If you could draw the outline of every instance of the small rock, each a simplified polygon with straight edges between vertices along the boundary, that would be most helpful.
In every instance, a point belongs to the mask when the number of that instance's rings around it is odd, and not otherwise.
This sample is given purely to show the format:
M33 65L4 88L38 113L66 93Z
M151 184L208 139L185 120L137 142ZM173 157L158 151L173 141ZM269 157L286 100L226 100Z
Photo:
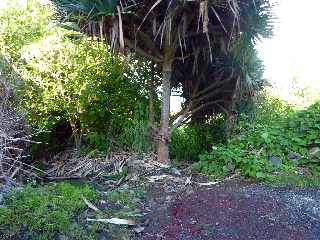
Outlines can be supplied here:
M129 185L127 184L123 184L121 187L122 190L126 190L129 189Z
M166 198L166 201L169 202L173 199L172 198L169 194Z
M197 220L193 219L191 219L191 224L195 225L196 223L197 225Z
M282 165L282 160L276 156L271 156L268 158L268 162L273 166L277 168L280 168Z
M101 233L97 236L97 240L109 240L110 238L110 236L106 233Z
M134 158L136 158L136 160L140 161L144 160L144 156L142 155L138 155Z
M301 155L298 153L291 151L289 151L287 157L288 155L288 159L293 160L297 160L301 159Z
M47 207L49 210L53 210L54 209L54 205L50 203L47 205Z
M314 147L310 149L309 152L310 157L314 160L320 160L320 147Z
M68 240L68 237L62 234L61 233L58 237L58 240Z
M134 176L129 180L132 181L138 181L139 179L140 178L136 175Z
M143 232L145 228L146 227L137 226L139 227L135 227L134 230L133 228L134 232L139 233Z
M176 168L172 168L172 173L178 176L181 176L181 172L177 169Z
M77 230L76 229L80 226L75 222L71 224L69 228L71 231Z
M251 198L251 195L249 194L244 194L244 197L247 199Z

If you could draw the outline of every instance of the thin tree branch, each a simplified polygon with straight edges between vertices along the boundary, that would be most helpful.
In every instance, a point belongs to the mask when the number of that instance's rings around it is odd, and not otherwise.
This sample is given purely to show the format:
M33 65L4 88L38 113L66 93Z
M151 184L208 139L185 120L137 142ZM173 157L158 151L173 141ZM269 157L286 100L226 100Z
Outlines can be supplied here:
M179 120L171 126L170 130L170 134L172 134L173 131L182 125L191 118L191 116L200 111L204 108L213 105L217 105L223 112L227 113L227 110L219 103L224 103L229 101L220 100L216 100L214 101L208 102L203 104L196 108L190 111L187 116L184 117L186 118L179 118Z
M129 40L130 39L124 38L125 42L128 47L132 49L136 52L141 56L147 58L156 63L161 63L163 62L163 58L160 58L156 56L153 56L153 55L146 52L142 49L138 47Z

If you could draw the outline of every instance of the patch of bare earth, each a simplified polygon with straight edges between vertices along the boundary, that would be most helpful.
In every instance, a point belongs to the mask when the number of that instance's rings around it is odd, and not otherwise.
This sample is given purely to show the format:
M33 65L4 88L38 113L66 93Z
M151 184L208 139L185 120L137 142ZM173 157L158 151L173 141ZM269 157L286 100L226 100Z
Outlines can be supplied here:
M150 200L145 210L149 210L144 219L144 231L136 236L136 239L155 240L155 239L190 240L210 239L215 240L257 239L262 240L281 240L285 239L296 240L313 240L320 239L320 189L309 189L277 188L263 185L237 178L210 186L199 186L199 180L195 179L185 186L188 177L165 174L163 171L159 177L148 178L157 180L149 182L147 188L150 195Z

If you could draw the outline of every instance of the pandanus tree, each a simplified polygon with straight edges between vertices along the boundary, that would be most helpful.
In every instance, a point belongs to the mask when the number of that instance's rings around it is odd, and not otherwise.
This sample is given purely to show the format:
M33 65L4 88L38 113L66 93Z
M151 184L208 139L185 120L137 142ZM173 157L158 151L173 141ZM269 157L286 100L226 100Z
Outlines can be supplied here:
M226 108L242 79L242 73L239 66L232 65L219 72L217 65L219 65L217 54L223 53L225 57L223 61L232 60L231 55L233 51L231 46L242 37L243 32L250 32L254 29L246 24L250 21L262 21L268 14L268 0L263 0L52 0L57 8L60 18L76 24L80 30L109 44L113 50L125 54L129 48L136 54L153 62L162 71L162 103L160 124L152 123L153 136L157 142L158 160L166 163L169 159L169 144L171 133L188 119L197 113L210 109L210 113ZM183 110L170 119L170 94L173 86L182 87L186 101ZM249 37L249 42L261 33L257 30L253 37ZM266 25L260 24L259 26L265 30Z

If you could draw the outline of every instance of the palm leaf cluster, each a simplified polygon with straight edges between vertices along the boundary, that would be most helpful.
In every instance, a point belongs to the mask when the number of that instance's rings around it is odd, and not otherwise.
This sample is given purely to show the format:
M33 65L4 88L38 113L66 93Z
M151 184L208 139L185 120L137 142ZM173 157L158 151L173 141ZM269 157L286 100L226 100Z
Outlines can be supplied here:
M82 31L103 41L107 41L114 50L131 49L140 56L146 57L160 66L169 62L172 67L171 85L182 89L182 96L186 99L183 110L173 118L177 126L196 114L198 119L202 119L217 112L226 112L233 106L233 102L241 96L249 96L261 86L261 72L262 66L254 49L255 42L261 38L270 36L272 32L273 17L271 11L272 7L267 0L52 0L57 8L61 19L76 23Z

